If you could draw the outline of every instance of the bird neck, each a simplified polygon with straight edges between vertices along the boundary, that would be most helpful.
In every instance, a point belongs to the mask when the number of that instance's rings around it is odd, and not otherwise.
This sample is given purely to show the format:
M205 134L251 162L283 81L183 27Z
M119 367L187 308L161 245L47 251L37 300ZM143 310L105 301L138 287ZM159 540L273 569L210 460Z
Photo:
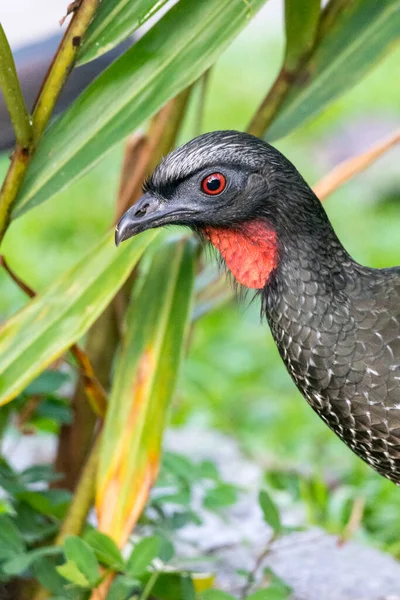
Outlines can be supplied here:
M239 283L250 289L262 289L268 281L273 270L278 266L278 247L276 231L271 227L265 219L256 219L244 223L239 227L232 229L227 228L207 227L202 231L206 237L220 253L227 267Z

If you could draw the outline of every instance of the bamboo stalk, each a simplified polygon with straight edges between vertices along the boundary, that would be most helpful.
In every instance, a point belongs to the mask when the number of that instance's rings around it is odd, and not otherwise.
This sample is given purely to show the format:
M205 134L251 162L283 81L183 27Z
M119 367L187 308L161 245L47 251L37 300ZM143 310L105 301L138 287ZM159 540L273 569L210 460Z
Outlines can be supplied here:
M0 242L1 242L9 225L13 206L16 200L30 162L54 108L59 95L66 80L75 62L82 38L97 9L99 0L83 0L74 14L45 78L33 111L32 122L32 136L30 147L18 146L12 157L12 161L0 192Z
M99 431L96 436L89 455L80 477L70 506L61 528L55 540L55 545L60 546L64 543L66 537L70 535L79 535L82 531L86 523L87 517L94 502L96 473L100 450L101 440L101 431ZM34 595L33 600L47 600L51 594L41 586Z

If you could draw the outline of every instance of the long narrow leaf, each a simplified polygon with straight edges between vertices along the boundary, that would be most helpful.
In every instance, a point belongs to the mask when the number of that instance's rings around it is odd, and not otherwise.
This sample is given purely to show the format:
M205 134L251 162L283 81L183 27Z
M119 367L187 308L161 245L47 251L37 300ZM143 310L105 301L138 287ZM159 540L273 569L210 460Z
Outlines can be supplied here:
M317 45L315 50L298 75L277 117L268 130L267 138L273 140L284 136L318 113L334 100L359 81L374 64L393 48L400 38L400 0L354 0L346 5L336 14L334 22L330 24L324 36Z
M202 0L198 3L191 0L180 0L137 44L130 49L97 78L49 130L42 141L33 160L14 210L14 218L31 207L45 201L85 172L115 144L124 138L161 107L164 103L190 84L206 70L266 0Z
M93 21L89 27L79 54L78 64L83 64L100 56L114 47L130 35L140 26L160 9L168 0L106 0L100 4Z
M320 13L320 0L285 0L285 29L286 39L285 62L285 68L290 71L295 68L301 58L311 51L315 40Z
M158 471L161 441L167 411L174 389L183 349L192 299L195 248L193 240L181 240L170 243L156 254L149 272L138 293L133 299L127 316L127 329L121 353L118 360L103 437L98 478L96 507L101 531L111 536L121 547L129 535L143 508Z
M23 309L4 323L0 330L0 405L9 402L33 379L85 333L122 285L146 248L157 233L152 231L130 241L119 250L115 248L112 236L108 233L104 239L81 261L52 284L44 293L37 296Z

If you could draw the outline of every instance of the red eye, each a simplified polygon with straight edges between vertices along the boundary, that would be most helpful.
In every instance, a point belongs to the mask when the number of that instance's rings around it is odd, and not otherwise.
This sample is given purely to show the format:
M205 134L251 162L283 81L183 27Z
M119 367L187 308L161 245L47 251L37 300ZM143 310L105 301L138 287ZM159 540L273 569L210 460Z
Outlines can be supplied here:
M226 185L226 180L224 176L220 173L214 173L204 178L201 185L202 189L206 194L211 195L216 195L220 193L225 189Z

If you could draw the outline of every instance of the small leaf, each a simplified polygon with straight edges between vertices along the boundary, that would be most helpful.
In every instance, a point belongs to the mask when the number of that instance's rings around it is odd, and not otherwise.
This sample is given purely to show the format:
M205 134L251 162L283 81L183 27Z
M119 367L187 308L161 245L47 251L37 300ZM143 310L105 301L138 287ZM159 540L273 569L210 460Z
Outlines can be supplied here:
M62 596L65 591L65 581L57 571L56 566L51 558L42 556L33 562L32 570L39 583L45 588L51 591L53 595L58 595Z
M203 592L200 595L201 600L236 600L234 597L226 592L219 590L207 590Z
M206 460L201 462L198 468L198 474L199 478L204 479L208 479L216 481L220 480L220 476L218 470L218 469L215 463L209 460Z
M146 569L157 556L160 548L160 542L159 538L155 536L151 536L140 540L133 550L127 562L126 568L129 575L134 578L139 576L146 572Z
M99 565L93 550L84 540L76 536L68 536L64 543L64 548L65 554L69 562L75 563L76 567L88 582L91 587L95 586L100 577Z
M94 551L99 562L116 570L124 570L124 561L120 551L113 539L106 535L95 529L91 529L84 537L85 541L89 544Z
M3 514L0 517L0 560L9 559L16 555L23 553L25 549L25 545L22 539L20 532L9 517Z
M47 516L53 516L57 518L61 518L64 516L69 504L71 498L71 494L69 491L60 489L48 489L50 490L36 491L24 491L18 494L18 499L23 501L40 513Z
M291 596L291 591L288 591L282 588L278 588L272 585L271 587L258 590L258 591L248 596L247 596L246 600L286 600Z
M66 381L70 380L70 375L54 370L46 370L30 383L24 391L24 394L29 395L47 395L56 392Z
M190 575L182 575L181 582L181 592L182 600L196 600L196 595L194 586L193 581Z
M163 455L163 467L168 471L172 473L180 479L189 484L195 481L197 477L196 469L193 463L188 459L182 455L171 452L165 452Z
M53 546L51 547L44 547L36 549L26 553L22 553L3 563L1 567L2 571L8 575L18 575L22 574L40 557L60 554L63 549Z
M53 465L45 464L31 466L22 472L20 477L22 481L26 484L41 482L51 483L52 482L57 481L63 478L63 475L54 471Z
M133 590L141 588L139 582L126 576L122 575L118 575L113 582L109 591L107 595L106 600L126 600L132 597Z
M79 569L74 561L68 561L63 565L56 567L57 572L66 579L72 583L79 586L79 587L88 588L90 587L89 581L87 579Z
M234 504L237 500L238 491L236 487L232 485L228 484L220 484L207 491L203 503L204 507L209 509L214 510L226 507Z
M275 533L282 533L282 526L278 509L271 497L266 490L261 490L259 494L259 503L261 508L263 512L264 520L271 526Z
M175 551L173 543L170 540L163 536L159 536L160 545L158 553L158 556L163 563L167 563L174 557Z

